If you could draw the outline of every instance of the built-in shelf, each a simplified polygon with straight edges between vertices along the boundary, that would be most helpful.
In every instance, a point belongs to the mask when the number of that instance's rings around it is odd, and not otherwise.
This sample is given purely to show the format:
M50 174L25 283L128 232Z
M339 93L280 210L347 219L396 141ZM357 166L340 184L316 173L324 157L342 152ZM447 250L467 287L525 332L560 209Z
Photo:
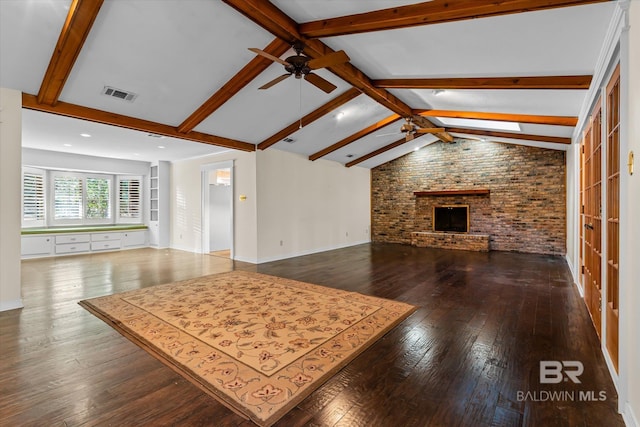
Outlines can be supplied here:
M416 197L431 196L444 196L467 195L490 195L490 189L468 189L466 190L451 190L429 191L417 191L413 193Z

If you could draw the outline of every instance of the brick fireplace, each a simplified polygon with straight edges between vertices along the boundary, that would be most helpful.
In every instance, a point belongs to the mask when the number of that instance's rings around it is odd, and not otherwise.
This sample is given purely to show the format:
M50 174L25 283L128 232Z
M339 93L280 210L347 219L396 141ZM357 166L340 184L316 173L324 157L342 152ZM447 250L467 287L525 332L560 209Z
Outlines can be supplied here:
M565 151L492 142L460 139L451 144L438 142L372 169L372 240L377 241L476 250L496 250L554 254L564 254L566 250L565 234L566 220ZM432 224L433 207L435 205L469 205L469 233L434 233ZM477 189L489 190L489 194L462 194ZM444 192L441 195L415 193Z
M415 230L411 234L411 245L421 247L432 247L446 249L454 249L478 251L490 251L490 235L482 232L479 225L485 222L491 216L490 189L470 188L472 189L460 190L421 191L414 192L415 200ZM435 208L440 207L468 207L468 231L436 231L434 223Z

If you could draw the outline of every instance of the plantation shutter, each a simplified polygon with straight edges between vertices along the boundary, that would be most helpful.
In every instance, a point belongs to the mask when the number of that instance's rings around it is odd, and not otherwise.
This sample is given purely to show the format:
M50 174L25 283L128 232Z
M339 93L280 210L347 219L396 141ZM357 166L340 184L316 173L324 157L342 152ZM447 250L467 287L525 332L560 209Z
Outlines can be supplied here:
M83 199L82 178L71 176L55 176L53 181L54 201L54 220L81 220L83 217Z
M23 224L29 226L44 225L45 221L45 197L44 172L39 172L25 171L23 174L22 202L23 208Z
M119 217L123 219L137 219L141 218L141 178L120 178L118 189L119 211Z

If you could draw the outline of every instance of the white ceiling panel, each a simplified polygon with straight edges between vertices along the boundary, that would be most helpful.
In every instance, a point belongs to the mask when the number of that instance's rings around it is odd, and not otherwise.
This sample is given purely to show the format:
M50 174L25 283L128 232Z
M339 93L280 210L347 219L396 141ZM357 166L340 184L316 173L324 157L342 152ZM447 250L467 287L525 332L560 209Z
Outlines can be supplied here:
M303 79L297 79L293 76L265 90L257 89L262 85L281 75L286 73L283 66L275 63L251 82L213 114L196 127L197 131L233 138L252 143L259 143L297 120L348 90L351 86L325 69L312 71L338 87L329 95ZM295 53L290 50L284 57Z
M256 56L247 47L265 48L275 37L222 1L206 0L105 0L62 92L60 101L177 127ZM399 29L321 39L334 50L344 49L351 58L351 63L372 79L387 78L473 77L593 74L616 3L610 2ZM348 90L352 86L323 68L316 73L338 86L334 93L326 94L309 83L290 78L265 91L257 88L285 72L280 64L272 65L194 129L198 131L253 143L260 142ZM153 139L145 133L109 127L30 111L25 113L24 146L40 148L150 161L193 157L224 149L170 138ZM0 0L0 85L36 95L72 0ZM437 96L430 90L393 89L389 91L412 108L542 115L578 116L587 90L448 90ZM393 113L364 94L291 135L294 143L279 142L273 147L307 156L324 149ZM296 21L304 22L412 4L420 0L274 0L274 4ZM323 157L344 164L401 138L398 122ZM518 133L568 137L574 132L572 127L519 124ZM405 144L358 165L369 168L409 152L413 146ZM101 95L104 85L138 94L132 103ZM88 126L97 135L86 141L77 137ZM536 144L518 139L524 145Z
M416 0L369 0L365 1L361 0L352 1L338 0L299 0L295 1L287 0L272 0L271 2L293 19L299 23L348 15L361 13L411 4L416 3Z
M416 148L420 149L432 144L440 141L434 137L429 135L426 135L415 141L413 145L402 145L365 161L353 167L373 168L408 154L414 152Z
M466 134L460 133L453 134L457 138L466 138L475 140L479 140L480 138L485 139L489 141L528 146L548 149L560 151L567 151L569 145L565 144L560 144L554 143L523 140L512 138L491 137L487 137L483 138L477 135Z
M567 75L592 73L615 6L615 1L595 4L431 25L334 37L325 40L333 49L343 49L349 53L353 63L372 79L414 77L449 77Z
M393 114L384 107L365 96L359 96L322 118L299 130L290 136L295 142L291 144L281 141L273 147L286 151L294 152L308 156L325 148Z
M23 147L46 150L112 158L116 158L151 162L161 160L174 161L227 151L223 148L174 138L151 136L147 133L61 116L30 110L22 109L22 127ZM91 137L84 137L80 134L87 134Z
M17 90L34 95L38 92L68 12L71 0L52 1L48 0L0 0L0 49L1 53L0 64L0 86Z
M106 0L103 5L61 96L63 101L176 126L185 119L256 55L246 49L254 46L263 49L274 37L230 8L218 1L185 0L150 1L146 0ZM132 103L100 95L104 85L139 94L137 99Z
M499 113L545 115L570 116L578 116L587 90L446 90L437 94L432 89L389 89L391 93L408 103L412 107L418 109L432 109L466 111L494 112Z

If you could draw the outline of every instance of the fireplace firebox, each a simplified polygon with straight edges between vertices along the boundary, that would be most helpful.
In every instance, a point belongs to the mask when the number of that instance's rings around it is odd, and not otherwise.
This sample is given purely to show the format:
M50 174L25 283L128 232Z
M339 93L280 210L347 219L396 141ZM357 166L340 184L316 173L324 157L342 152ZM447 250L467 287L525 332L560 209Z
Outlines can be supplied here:
M433 219L433 231L454 232L463 232L465 233L469 231L469 205L448 205L446 206L434 206Z

